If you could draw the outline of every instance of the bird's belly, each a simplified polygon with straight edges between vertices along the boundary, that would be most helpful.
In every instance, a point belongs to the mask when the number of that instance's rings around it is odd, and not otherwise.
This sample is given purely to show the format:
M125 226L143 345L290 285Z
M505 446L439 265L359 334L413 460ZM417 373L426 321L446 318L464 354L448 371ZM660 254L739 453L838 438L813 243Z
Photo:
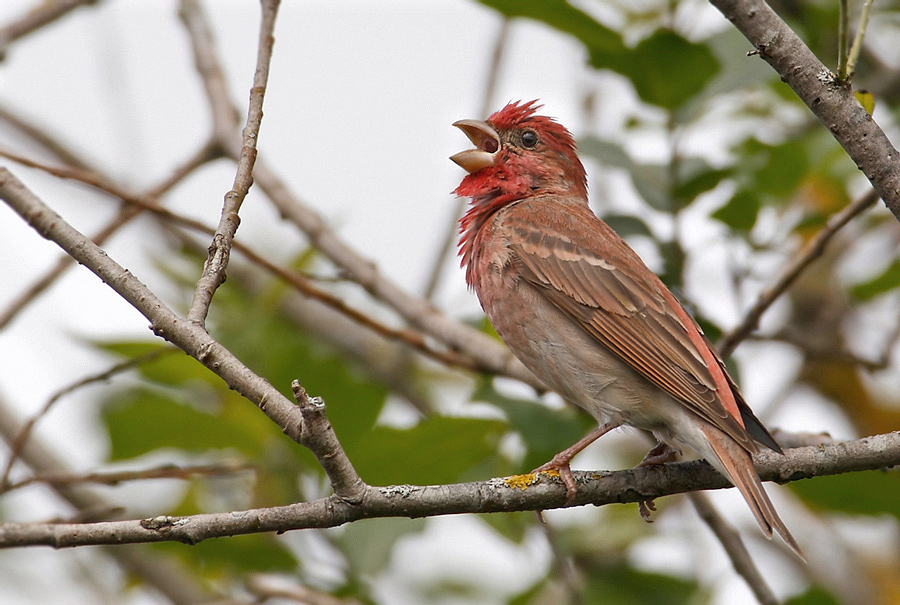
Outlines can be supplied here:
M503 341L522 362L550 388L572 403L576 404L601 422L613 421L653 431L670 423L675 402L600 343L574 321L550 303L531 285L520 282L513 284L498 272L493 272L487 279L507 282L502 284L476 284L476 290L486 313Z

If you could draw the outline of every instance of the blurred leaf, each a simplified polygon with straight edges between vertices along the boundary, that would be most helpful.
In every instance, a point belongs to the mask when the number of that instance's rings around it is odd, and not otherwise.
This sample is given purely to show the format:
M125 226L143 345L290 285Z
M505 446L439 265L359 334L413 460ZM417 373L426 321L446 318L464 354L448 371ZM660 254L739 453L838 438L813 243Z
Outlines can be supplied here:
M875 105L875 96L867 90L861 89L859 90L854 90L854 95L857 100L870 116L872 115Z
M524 473L549 461L552 457L572 444L596 427L596 422L585 414L576 414L574 409L565 411L553 410L535 401L513 398L502 395L494 389L492 380L484 378L471 398L476 401L484 401L492 404L503 410L509 421L510 428L519 433L528 449L523 464Z
M606 567L593 567L587 578L587 584L583 596L585 603L602 603L606 605L643 605L649 603L664 603L668 605L688 604L695 602L698 587L694 583L670 576L644 572L636 570L624 563L620 563Z
M900 471L864 471L817 478L809 480L790 483L790 488L808 503L818 507L848 513L869 515L888 514L900 519Z
M737 193L723 206L714 212L711 216L727 225L734 230L746 232L750 231L753 227L756 221L760 208L760 200L756 193L746 190Z
M631 159L625 149L619 144L593 136L589 136L583 138L578 141L578 148L580 153L594 158L598 160L606 166L611 167L623 168L630 171L635 168L635 164Z
M179 386L194 382L204 382L210 384L218 384L222 381L207 368L196 360L181 351L175 351L170 354L163 355L155 359L141 364L138 368L140 375L152 382L163 385ZM171 349L171 345L149 341L119 341L117 342L94 342L94 346L127 358L132 359L155 352Z
M603 219L616 233L623 237L638 235L653 237L652 233L644 221L637 217L628 215L613 214L611 215L605 215Z
M755 191L769 194L777 198L786 196L794 191L804 179L810 168L806 148L803 141L793 140L777 145L769 145L754 139L750 139L743 146L742 154L752 159L744 161L745 165L759 165L754 175L752 187Z
M623 72L634 86L639 96L646 102L672 110L677 108L698 93L719 71L719 63L707 45L692 43L673 31L665 30L658 30L642 41L638 45L627 57L626 67Z
M414 484L422 485L458 482L472 466L494 453L500 438L505 431L505 423L494 420L433 416L408 429L400 429L382 426L376 427L352 446L344 446L360 475L366 482L375 485Z
M725 178L729 177L733 172L729 169L710 169L701 172L682 182L676 187L673 193L676 198L687 201L691 201L701 194L714 188Z
M176 556L187 563L201 575L227 578L247 572L286 572L296 568L297 562L291 553L274 534L250 534L218 539L207 539L189 548L182 544L166 542L151 545L156 549L164 551Z
M854 298L860 301L865 301L895 289L900 285L900 260L894 260L882 273L873 279L863 283L853 286L850 292Z
M355 577L373 578L383 571L390 562L392 549L400 538L425 530L427 521L423 519L382 518L365 520L345 525L340 533L334 534L333 542L345 556Z
M841 605L841 601L836 597L821 586L812 586L804 593L791 598L785 602L785 605Z
M298 379L310 395L322 397L326 401L328 418L345 448L370 431L382 409L386 395L385 388L368 379L349 362L338 355L326 344L312 337L282 315L280 308L284 294L281 288L275 287L269 295L254 295L240 288L237 282L228 281L218 292L210 319L211 331L235 355L291 399L290 384L293 379Z
M670 194L670 183L668 170L665 166L653 164L638 164L629 172L638 193L646 203L655 209L666 212L672 212L676 205L675 201Z
M584 44L589 53L591 64L596 68L614 67L618 65L622 55L627 51L620 34L599 23L586 13L564 0L480 0L481 3L493 8L508 17L522 17L537 20L559 31L571 35Z
M253 456L260 451L263 441L273 435L280 435L280 430L251 406L242 400L222 400L223 408L212 406L206 410L187 404L161 392L144 387L139 387L113 397L104 404L102 413L111 441L111 460L131 459L161 448L177 448L185 451L202 452L207 450L233 448Z

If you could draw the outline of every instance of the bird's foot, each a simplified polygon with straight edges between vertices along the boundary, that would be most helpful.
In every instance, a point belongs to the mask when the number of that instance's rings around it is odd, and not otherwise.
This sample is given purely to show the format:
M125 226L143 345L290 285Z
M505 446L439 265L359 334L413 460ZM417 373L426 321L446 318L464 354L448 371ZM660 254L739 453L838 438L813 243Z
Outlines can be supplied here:
M533 470L532 473L537 474L543 472L557 472L566 489L566 506L570 506L574 501L577 491L576 484L570 466L571 456L565 456L565 452L556 455L549 462Z
M640 463L635 467L638 468L656 465L660 465L675 461L681 452L674 448L663 442L660 442L648 452Z
M651 499L651 500L640 501L638 504L640 514L643 520L648 523L652 523L651 513L656 512L656 508L655 501Z

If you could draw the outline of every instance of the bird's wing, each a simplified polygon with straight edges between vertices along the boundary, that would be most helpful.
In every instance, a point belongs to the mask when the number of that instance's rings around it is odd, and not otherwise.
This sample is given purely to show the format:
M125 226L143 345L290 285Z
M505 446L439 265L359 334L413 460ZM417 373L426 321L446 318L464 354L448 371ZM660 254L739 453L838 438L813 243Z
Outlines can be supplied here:
M509 245L522 278L533 285L553 304L570 317L599 342L621 358L640 374L700 416L734 438L751 452L757 449L741 422L738 406L726 374L712 351L702 352L698 345L707 346L699 328L665 287L643 264L634 252L603 222L590 215L591 224L575 233L564 234L540 222L540 229L531 220L513 220L508 223L512 229Z

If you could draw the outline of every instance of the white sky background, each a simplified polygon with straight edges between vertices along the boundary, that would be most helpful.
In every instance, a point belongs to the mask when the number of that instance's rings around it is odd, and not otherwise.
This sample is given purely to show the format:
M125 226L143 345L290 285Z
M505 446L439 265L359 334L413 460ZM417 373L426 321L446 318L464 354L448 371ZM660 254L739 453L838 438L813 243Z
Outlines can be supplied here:
M318 209L347 241L406 289L419 293L457 203L450 193L464 174L447 157L469 146L464 136L450 124L460 118L478 118L491 51L501 21L495 13L466 0L397 0L390 2L285 0L281 8L259 142L260 153L307 203ZM82 9L12 47L0 70L1 101L36 120L114 175L137 188L155 183L196 150L209 132L208 110L174 2L120 0ZM146 320L85 269L74 269L0 335L0 394L28 415L59 387L108 365L109 361L86 350L79 339L150 338ZM585 89L608 77L585 68L583 47L570 39L531 22L517 21L512 29L493 105L495 110L510 100L541 98L546 112L578 133L583 129L580 101ZM494 555L504 549L473 520L443 519L423 537L415 539L401 549L415 561L433 550L426 538L442 541L458 536L457 547L447 549L447 561L482 552L488 576L506 583L521 573L541 574L549 556L532 539L512 558ZM258 2L205 1L233 94L245 117L257 48ZM48 268L62 253L0 204L3 268L0 309ZM56 440L76 468L91 469L106 453L105 437L92 425L90 391L65 400L43 421L41 435ZM11 170L67 220L84 232L93 232L114 214L116 205L13 164ZM166 197L170 208L214 226L236 171L230 162L221 161L202 170ZM261 194L252 189L242 208L239 236L276 260L289 258L306 244L293 227L281 223ZM171 293L147 262L157 244L139 220L116 235L106 247L110 255L165 297ZM28 568L37 564L69 568L79 555L29 549L12 568L33 591L12 593L44 603L52 602ZM439 305L460 316L479 312L477 299L466 291L461 271L447 271L439 292ZM18 518L41 520L60 509L33 507L32 500L8 498L7 510ZM622 121L633 99L626 89L611 80L611 97L621 96L621 108L606 100L605 118ZM736 577L716 584L720 602L746 601L750 595ZM402 566L382 587L386 602L400 603L409 569ZM0 22L7 22L33 2L0 2ZM683 559L685 547L670 543L656 546ZM717 556L706 568L731 574L726 562ZM777 590L791 584L784 572L775 578ZM717 13L708 6L702 10L704 21L715 21ZM485 603L501 602L502 593L485 595ZM8 146L8 133L0 131L0 144ZM66 442L87 448L66 450ZM772 389L771 375L760 377ZM0 602L8 588L0 585Z

